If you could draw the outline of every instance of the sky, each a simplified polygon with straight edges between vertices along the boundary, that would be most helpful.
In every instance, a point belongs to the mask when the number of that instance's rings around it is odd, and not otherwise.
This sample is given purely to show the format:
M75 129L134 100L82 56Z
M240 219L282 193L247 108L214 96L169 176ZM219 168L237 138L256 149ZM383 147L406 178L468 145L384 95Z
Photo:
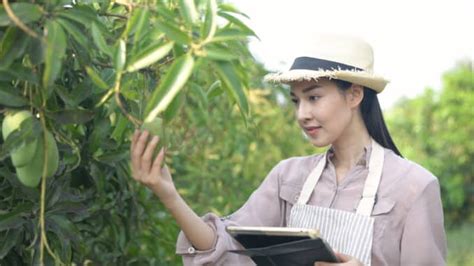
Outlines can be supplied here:
M254 56L271 71L283 71L289 69L294 58L294 54L303 49L315 34L347 34L363 38L373 46L375 61L375 73L384 76L391 81L379 97L383 109L390 108L400 97L413 97L420 94L427 86L439 90L442 85L441 78L444 72L454 67L457 61L467 58L474 61L474 0L454 0L448 1L430 0L396 0L388 1L360 0L354 1L344 0L226 0L251 17L243 20L256 32L260 39L252 38L250 42L250 48Z

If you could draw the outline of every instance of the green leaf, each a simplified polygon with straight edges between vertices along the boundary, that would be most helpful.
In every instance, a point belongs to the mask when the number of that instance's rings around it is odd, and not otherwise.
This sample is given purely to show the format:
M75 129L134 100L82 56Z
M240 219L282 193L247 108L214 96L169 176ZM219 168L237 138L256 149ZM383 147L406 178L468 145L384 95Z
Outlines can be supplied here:
M175 45L173 48L173 54L175 58L179 57L185 54L186 54L186 48L182 45Z
M118 42L117 46L115 47L115 51L113 60L114 64L114 67L117 73L121 72L123 69L125 65L126 61L126 45L124 40L122 39L121 38Z
M87 149L91 151L90 152L91 154L97 151L100 147L103 141L103 136L109 135L111 130L110 129L110 124L108 120L102 117L101 117L96 118L100 120L94 120L93 130L91 134L89 136L87 143L88 144Z
M3 34L1 43L0 44L0 57L2 61L6 60L4 58L8 53L11 48L14 47L16 41L21 32L18 28L14 27L9 27Z
M93 67L85 66L86 72L91 79L92 82L98 87L103 90L107 90L109 87L109 85L91 68Z
M240 57L236 54L232 53L232 50L228 48L225 48L208 46L204 49L205 54L204 56L210 59L220 61L229 61L234 60L239 58Z
M0 216L0 231L18 228L19 227L23 225L26 221L24 220L22 216L30 214L32 212L33 204L31 203L22 203L24 204L19 204L14 207L14 209L5 214L1 215Z
M215 97L222 94L223 92L222 87L222 83L220 80L216 80L209 88L207 92L207 99L210 100Z
M112 164L122 161L128 158L129 157L129 153L128 150L121 150L116 151L111 151L107 153L100 155L95 158L96 159L101 162L105 163Z
M183 90L181 90L174 98L168 107L163 113L163 117L166 122L168 122L172 120L176 115L182 106L185 100L185 95Z
M72 199L64 198L65 194L63 190L65 188L60 186L56 184L58 186L56 189L59 193L60 198L58 198L54 202L48 201L48 207L47 214L56 214L60 215L69 214L70 219L82 219L88 216L88 209L85 205L78 201L80 200L80 197L70 195L67 197Z
M18 28L14 27L9 27L6 32L0 44L0 69L8 69L15 59L24 56L24 52L31 38Z
M93 23L91 25L91 31L94 43L99 50L105 54L109 56L111 56L111 49L107 44L104 37L103 37L102 33L98 27L97 24Z
M17 90L16 90L5 84L0 83L0 105L6 106L9 107L20 107L25 106L29 104L28 100L20 95Z
M5 236L3 237L2 238L2 242L0 245L0 260L4 258L13 247L19 242L20 238L21 230L10 230L5 232Z
M143 50L137 55L131 61L127 68L127 72L133 72L150 65L165 57L170 52L174 45L174 42L167 42L169 43L155 45Z
M121 143L127 139L123 137L126 130L129 123L128 119L124 116L120 114L118 117L118 120L111 135L111 137L117 141L119 143Z
M138 7L134 9L132 14L130 18L129 26L130 30L129 30L128 34L135 34L135 37L140 38L144 25L149 21L149 17L150 13L148 9L144 8L140 8Z
M37 5L29 3L11 3L10 6L14 14L25 24L39 20L42 16L43 13L41 7ZM10 25L14 25L8 16L2 4L0 7L0 27L2 27Z
M208 101L207 96L205 92L202 87L195 83L191 83L191 87L193 92L196 94L199 101L204 108L207 108L208 106Z
M58 18L57 21L72 37L76 42L84 48L88 48L88 42L87 38L79 28L75 25L67 20L62 18Z
M53 87L55 92L61 99L65 104L67 108L74 107L78 105L77 101L69 92L65 87L58 85L54 85L54 87Z
M224 11L229 12L235 13L243 16L249 19L248 15L240 11L235 7L231 4L227 3L223 3L219 5L220 10Z
M52 233L48 233L48 240L50 243L50 247L57 252L57 255L61 261L72 261L72 245L76 245L76 242L69 240L67 237L63 236L62 230L56 233L56 234ZM54 225L47 229L55 230L59 230L57 225L52 224ZM76 230L75 234L79 234L79 231ZM55 264L51 261L50 263L44 263L47 264ZM73 247L77 249L77 246Z
M218 13L219 15L237 26L247 34L250 35L257 37L257 39L259 39L258 37L252 29L251 29L244 23L240 20L234 16L230 14L225 12L219 11Z
M43 74L43 87L46 88L52 84L55 80L60 72L62 63L62 59L65 55L67 43L66 38L64 31L60 25L55 21L49 20L46 24L45 30L46 32L46 40L45 63L45 68Z
M171 9L165 5L157 5L158 17L170 22L170 23L174 24L178 23L176 21L176 13Z
M73 241L75 242L79 240L79 233L76 226L65 216L59 215L50 215L46 217L46 220L50 226L50 231L53 231L59 238L60 239Z
M249 107L248 102L240 81L238 77L232 64L227 62L219 62L215 64L218 66L216 69L219 76L224 83L227 91L238 104L242 114L245 117L247 117L249 113Z
M129 34L134 34L133 39L133 43L132 54L135 54L136 49L138 48L137 45L139 42L143 37L144 29L147 24L149 20L150 13L148 9L140 8L136 8L133 13L130 19L131 19L131 28Z
M150 100L146 107L145 112L147 114L145 122L149 122L153 120L156 116L165 110L174 98L179 92L183 87L191 75L193 70L194 63L194 59L190 53L178 57L174 63L171 66L159 85L155 90L152 95Z
M82 124L87 122L93 119L94 117L94 112L89 110L79 109L75 109L77 110L64 110L52 112L48 112L46 116L50 117L60 124Z
M225 29L218 31L215 35L210 41L211 42L221 42L225 41L242 40L246 40L248 36L249 35L245 33L240 30L228 28L225 28Z
M39 65L43 63L44 61L44 52L43 54L45 44L44 43L41 39L32 38L30 42L29 41L29 45L27 53L29 54L31 62L34 65ZM38 83L38 80L35 82ZM36 79L38 79L37 76Z
M206 9L205 20L201 28L201 35L203 40L210 40L214 35L216 31L217 27L217 5L216 0L208 0L208 4Z
M0 219L0 231L6 230L10 230L15 229L22 226L25 222L25 219L19 216L14 216L3 219Z
M36 73L32 71L33 70L24 66L20 63L16 63L12 65L7 69L3 70L0 70L0 81L5 81L10 82L14 80L18 80L27 81L33 84L38 84L38 77Z
M182 15L188 26L192 25L197 21L198 17L198 12L197 12L194 0L179 0L179 9Z
M184 32L177 27L173 24L165 21L159 21L156 25L156 27L166 34L169 38L180 44L187 44L191 43L191 39L188 33Z
M104 31L106 30L105 27L100 21L97 16L97 12L92 8L88 6L84 5L75 5L71 8L64 9L60 12L58 14L59 17L67 18L67 19L78 22L87 27L88 28L90 27L91 23L95 23Z

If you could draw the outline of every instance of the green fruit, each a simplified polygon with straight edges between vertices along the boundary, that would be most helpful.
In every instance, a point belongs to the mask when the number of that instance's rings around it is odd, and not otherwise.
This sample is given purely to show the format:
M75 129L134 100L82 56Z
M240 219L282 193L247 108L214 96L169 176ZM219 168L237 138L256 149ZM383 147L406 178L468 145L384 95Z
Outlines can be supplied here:
M29 111L20 111L18 112L8 113L3 121L2 128L2 132L3 138L5 141L8 137L14 130L18 129L23 121L33 116ZM12 151L11 155L14 167L20 167L24 166L29 163L33 156L37 147L38 142L35 140L28 143L20 146L20 147Z
M16 167L20 167L24 166L30 162L36 150L38 144L38 140L37 139L30 142L25 145L19 146L21 147L11 152L11 156L13 164Z
M152 135L161 136L162 134L162 119L158 117L155 117L151 122L147 122L143 123L141 129L149 131Z
M2 128L2 132L3 138L5 141L10 134L10 133L19 128L22 122L28 118L32 117L32 114L28 111L20 111L16 112L8 113L3 121Z
M22 183L26 186L32 187L36 187L39 183L41 178L43 165L44 148L44 144L41 138L38 142L37 148L30 163L24 166L16 168L17 176L21 183Z
M38 162L39 164L40 160L35 160L35 163L30 164L23 167L17 168L16 167L16 171L19 181L26 186L30 187L34 187L38 186L39 183L41 178L41 164L38 168Z
M16 168L17 175L20 181L25 185L31 187L36 187L40 182L43 170L44 158L44 143L42 138L39 138L37 148L32 159L30 163L24 166ZM47 152L48 160L47 171L46 176L48 177L53 175L56 171L58 167L59 161L59 155L57 145L55 140L52 134L47 131L46 136L48 148L48 154Z
M166 134L165 127L163 127L163 121L160 117L155 117L151 122L147 122L143 123L141 129L149 131L152 136L159 136L160 138L159 142L159 146L166 146L168 143L168 139ZM159 147L154 150L153 157L155 157L158 153L160 149Z

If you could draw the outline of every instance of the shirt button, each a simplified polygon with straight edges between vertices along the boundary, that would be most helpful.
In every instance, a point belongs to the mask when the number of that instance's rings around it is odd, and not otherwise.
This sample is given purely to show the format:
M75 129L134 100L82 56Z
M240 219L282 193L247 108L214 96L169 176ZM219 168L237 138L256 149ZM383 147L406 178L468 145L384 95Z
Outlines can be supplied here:
M295 195L294 198L295 201L298 201L299 196L297 195Z
M193 247L189 247L188 250L189 255L190 254L194 254L195 252L195 248Z

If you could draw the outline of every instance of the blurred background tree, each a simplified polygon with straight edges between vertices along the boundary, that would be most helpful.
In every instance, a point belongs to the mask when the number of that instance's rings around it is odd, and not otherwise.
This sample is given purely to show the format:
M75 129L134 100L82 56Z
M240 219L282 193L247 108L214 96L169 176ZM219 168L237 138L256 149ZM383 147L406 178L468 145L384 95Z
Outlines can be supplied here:
M25 187L18 180L8 154L31 138L24 131L0 145L0 265L47 264L179 265L181 260L174 252L178 227L153 194L130 179L129 160L129 135L147 119L156 124L170 147L168 162L180 193L200 215L210 211L226 216L240 207L278 161L293 156L301 156L318 152L305 139L294 119L294 111L285 88L261 83L267 71L250 55L246 38L256 34L237 18L243 15L235 7L210 0L182 1L164 0L154 2L100 2L40 1L9 4L18 21L12 18L4 5L0 9L0 106L4 116L7 110L28 110L44 119L45 124L37 129L37 135L47 130L52 132L58 145L60 154L59 171L36 188ZM453 264L474 261L472 249L473 195L473 122L474 87L472 62L466 61L446 73L441 91L427 89L423 95L410 99L404 99L386 113L388 125L396 142L405 157L421 164L440 178L447 227L455 233L450 245L456 253L449 258ZM41 259L41 247L48 248ZM40 224L44 212L44 229Z
M474 78L473 61L465 60L458 63L455 67L444 74L442 88L438 92L430 88L425 89L424 93L412 99L402 99L391 109L386 112L386 119L396 143L405 157L422 165L439 178L445 218L445 224L448 235L448 265L469 265L474 264L474 153Z
M455 226L467 221L474 222L474 139L474 124L472 120L474 116L474 75L471 61L461 62L453 69L445 73L443 80L443 87L439 92L429 88L421 95L412 99L402 99L392 109L387 112L387 121L392 133L404 156L424 166L436 175L439 179L441 184L445 217L448 226Z

